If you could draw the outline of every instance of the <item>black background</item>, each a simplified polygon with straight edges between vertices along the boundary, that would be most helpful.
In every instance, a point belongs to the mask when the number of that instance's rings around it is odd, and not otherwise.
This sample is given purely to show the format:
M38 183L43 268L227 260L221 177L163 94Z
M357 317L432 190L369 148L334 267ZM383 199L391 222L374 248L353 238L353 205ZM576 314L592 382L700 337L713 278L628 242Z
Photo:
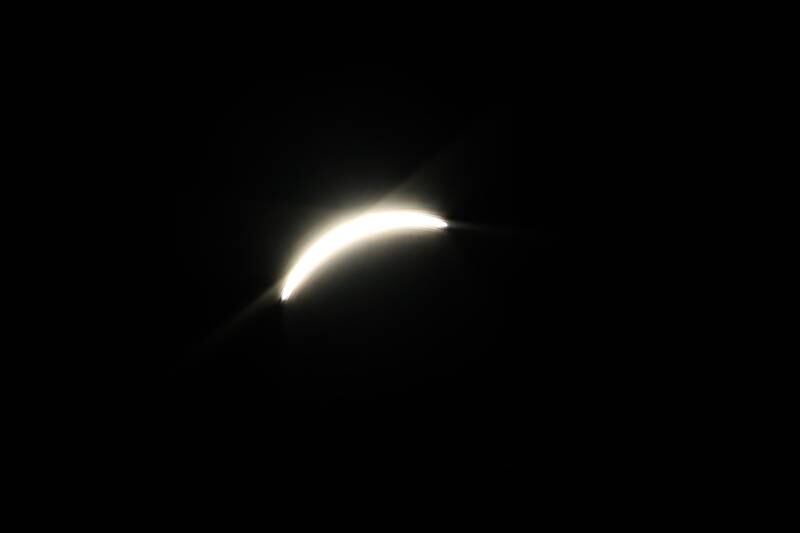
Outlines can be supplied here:
M612 468L612 457L636 453L637 444L653 438L670 400L660 394L679 362L666 358L669 342L657 310L669 281L654 273L670 261L644 221L659 206L659 190L671 170L663 139L675 101L642 59L583 50L479 62L318 62L276 66L267 58L243 66L220 61L184 66L145 81L139 102L145 119L132 136L145 154L149 169L134 181L149 200L140 219L153 226L166 248L135 259L159 284L148 287L147 301L135 309L138 327L120 342L144 377L134 399L156 450L171 450L177 461L190 454L235 460L243 449L276 466L339 461L341 451L362 458L374 454L392 464L422 457L426 462L536 468L556 473L563 469ZM344 256L309 281L289 303L277 303L277 288L303 243L329 221L374 205L418 206L442 214L452 225L443 234L401 237L372 243Z
M355 52L332 49L347 33L332 20L333 40L307 29L278 37L279 17L253 18L258 28L229 27L249 44L181 16L158 34L143 23L127 35L108 22L99 35L59 22L71 35L16 44L12 52L25 71L8 83L20 89L6 104L24 117L8 149L25 163L7 179L5 205L20 213L8 226L24 243L24 254L7 253L6 263L33 274L33 280L9 276L9 286L23 291L25 304L6 310L33 323L5 358L8 380L22 385L10 408L24 422L23 443L37 456L29 463L64 483L67 496L99 465L101 492L119 500L112 484L132 487L135 507L161 488L169 508L191 485L217 501L241 488L263 509L274 502L265 489L298 496L305 513L326 516L310 501L313 490L332 502L353 481L377 499L391 500L383 487L407 489L399 507L425 492L435 507L452 494L477 496L454 515L470 519L483 497L496 495L511 507L555 509L557 516L589 518L621 508L625 516L652 500L670 507L688 492L705 505L710 462L721 466L723 482L740 474L729 443L704 439L726 421L756 410L752 385L729 374L732 367L750 368L763 350L743 344L749 328L729 319L744 301L731 265L752 252L755 200L733 200L730 190L750 191L757 176L741 146L746 115L735 88L744 87L740 56L761 57L747 47L740 53L705 29L725 26L717 12L707 21L685 14L709 46L698 46L664 14L570 12L558 22L541 14L467 23L451 11L445 24L422 28L429 11L410 11L394 56L360 36ZM420 207L442 215L451 224L445 232L391 237L359 246L314 275L287 304L276 301L282 280L305 243L333 220L376 206ZM708 262L726 238L738 241L732 262ZM32 366L29 383L10 369L18 361ZM734 216L715 211L718 205L743 215L740 228L730 227ZM364 25L382 33L390 20L375 18ZM370 501L352 495L349 507L361 512ZM43 478L26 471L26 482L50 488ZM713 80L727 60L733 76ZM737 406L725 387L737 389L745 400ZM441 38L437 48L421 41L430 34ZM22 52L42 50L36 61Z

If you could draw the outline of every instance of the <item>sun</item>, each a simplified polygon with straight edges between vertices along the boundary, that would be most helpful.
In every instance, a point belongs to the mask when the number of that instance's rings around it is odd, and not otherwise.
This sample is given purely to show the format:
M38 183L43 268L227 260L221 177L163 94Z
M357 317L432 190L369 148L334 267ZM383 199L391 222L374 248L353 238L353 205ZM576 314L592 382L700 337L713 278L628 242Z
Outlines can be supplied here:
M416 210L389 210L369 212L343 222L326 231L305 250L287 275L281 294L281 300L286 301L305 280L333 256L354 244L380 235L407 230L441 230L447 227L447 222L439 216Z

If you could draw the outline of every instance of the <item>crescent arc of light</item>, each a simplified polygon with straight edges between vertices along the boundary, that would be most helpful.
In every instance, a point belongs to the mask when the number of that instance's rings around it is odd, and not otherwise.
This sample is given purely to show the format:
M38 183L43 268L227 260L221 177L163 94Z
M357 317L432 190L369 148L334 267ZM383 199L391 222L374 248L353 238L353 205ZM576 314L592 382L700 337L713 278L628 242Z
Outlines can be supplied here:
M330 258L353 244L378 235L403 230L440 230L447 227L447 222L438 216L415 210L394 210L373 212L361 215L337 225L323 234L306 249L294 265L286 278L281 294L281 300L286 301L307 278Z

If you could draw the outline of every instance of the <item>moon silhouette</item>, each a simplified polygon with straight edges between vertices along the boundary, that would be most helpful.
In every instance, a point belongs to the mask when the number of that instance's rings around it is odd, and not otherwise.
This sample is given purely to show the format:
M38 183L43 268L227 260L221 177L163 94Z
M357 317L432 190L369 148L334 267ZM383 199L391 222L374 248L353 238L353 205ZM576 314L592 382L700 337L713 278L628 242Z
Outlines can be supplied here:
M379 235L408 230L440 230L447 227L447 222L439 216L415 210L392 210L366 213L337 225L324 233L305 250L287 275L281 294L281 300L286 301L311 274L322 266L332 257L354 244Z

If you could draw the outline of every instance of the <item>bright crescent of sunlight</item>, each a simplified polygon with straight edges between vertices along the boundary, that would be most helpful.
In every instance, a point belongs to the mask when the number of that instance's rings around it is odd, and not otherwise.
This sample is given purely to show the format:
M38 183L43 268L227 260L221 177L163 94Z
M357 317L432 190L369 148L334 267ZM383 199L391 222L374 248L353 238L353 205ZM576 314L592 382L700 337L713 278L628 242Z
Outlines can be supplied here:
M400 230L439 230L447 227L447 222L438 216L415 210L391 210L366 213L337 225L325 232L304 251L287 276L281 294L281 300L286 301L307 278L330 258L354 243L376 236Z

